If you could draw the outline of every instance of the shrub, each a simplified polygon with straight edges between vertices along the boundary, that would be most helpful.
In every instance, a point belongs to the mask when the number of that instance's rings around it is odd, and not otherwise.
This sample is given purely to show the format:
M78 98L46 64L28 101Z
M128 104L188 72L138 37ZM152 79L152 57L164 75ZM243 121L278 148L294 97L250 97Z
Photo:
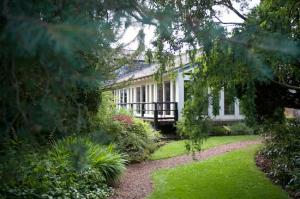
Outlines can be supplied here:
M210 135L213 136L224 136L229 134L228 128L227 130L224 126L213 126L210 131Z
M159 137L159 133L152 128L150 124L143 121L139 119L133 119L133 123L131 125L127 126L123 126L122 130L116 135L115 140L116 143L119 150L127 154L127 159L132 162L142 161L143 160L149 157L152 152L154 151L157 146L157 142Z
M231 135L238 135L253 134L254 130L246 125L245 123L239 122L240 123L236 123L230 126L228 126L228 128L230 132Z
M7 161L2 161L0 165L0 175L1 179L0 192L0 198L101 198L106 198L112 190L107 184L110 181L115 181L118 177L124 168L124 161L119 154L116 153L111 146L107 147L93 143L88 137L78 137L72 136L59 141L49 150L40 151L42 150L26 149L16 147L6 151L3 158Z
M271 161L271 167L269 172L269 176L275 180L275 182L281 184L283 187L292 192L297 192L298 189L298 195L300 194L299 189L300 191L300 124L294 121L283 124L268 124L265 132L268 138L266 141L265 148L260 152Z
M103 100L99 110L99 125L105 132L111 136L113 141L116 145L116 148L126 155L127 161L134 162L141 161L147 158L154 150L157 146L157 142L159 137L159 133L153 129L149 123L142 121L144 120L134 118L131 113L124 109L118 110L115 107L112 101L112 97L111 93L103 93Z
M132 125L133 123L133 118L131 116L127 115L116 115L111 118L115 121L118 121L128 126Z
M73 167L78 168L76 169L94 168L100 171L105 178L107 182L116 182L125 168L125 161L120 154L116 153L113 149L113 146L111 145L107 147L93 142L87 137L83 137L71 136L59 141L54 145L53 149L50 153L52 157L56 159L63 160L69 159L73 163Z

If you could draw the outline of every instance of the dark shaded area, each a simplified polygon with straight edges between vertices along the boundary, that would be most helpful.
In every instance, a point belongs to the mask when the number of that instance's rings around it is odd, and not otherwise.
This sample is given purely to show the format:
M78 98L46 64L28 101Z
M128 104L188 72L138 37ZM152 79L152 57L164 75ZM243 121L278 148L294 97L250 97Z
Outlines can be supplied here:
M282 121L284 117L284 107L289 108L300 109L300 92L297 90L290 89L284 86L271 82L267 83L261 82L256 82L255 87L255 102L256 118L259 123L264 122L262 121L269 120ZM245 93L244 89L240 87L238 90L238 97L240 97Z

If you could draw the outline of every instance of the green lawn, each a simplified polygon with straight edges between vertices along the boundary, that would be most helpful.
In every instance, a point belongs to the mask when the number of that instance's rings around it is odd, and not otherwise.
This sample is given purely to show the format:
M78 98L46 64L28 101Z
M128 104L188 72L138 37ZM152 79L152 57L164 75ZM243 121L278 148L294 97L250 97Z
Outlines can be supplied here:
M148 199L288 199L288 194L278 186L273 184L256 166L254 160L255 153L258 148L258 144L244 149L228 153L211 158L201 162L197 162L171 169L160 170L154 173L152 177L154 182L154 191Z
M185 146L185 140L182 140L178 141L173 141L161 147L153 153L151 157L150 158L151 160L155 160L160 159L172 157L180 155L187 153ZM202 149L206 149L214 147L218 145L226 144L240 141L253 140L259 139L261 137L254 135L244 135L242 136L223 136L211 137L206 140L203 144Z

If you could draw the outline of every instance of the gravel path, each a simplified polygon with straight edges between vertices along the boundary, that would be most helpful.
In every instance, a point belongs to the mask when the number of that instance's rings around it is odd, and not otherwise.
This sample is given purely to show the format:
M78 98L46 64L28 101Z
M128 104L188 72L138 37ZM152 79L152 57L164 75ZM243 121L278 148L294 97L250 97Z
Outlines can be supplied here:
M152 189L152 185L150 177L152 172L159 169L164 168L170 168L185 164L194 161L190 155L184 155L166 159L151 161L147 161L137 164L130 165L127 169L114 193L109 199L140 199L144 198L151 193ZM260 143L262 141L244 141L240 142L222 145L209 149L196 153L196 160L203 160L213 156L221 154L242 148L243 148L249 145L256 144Z

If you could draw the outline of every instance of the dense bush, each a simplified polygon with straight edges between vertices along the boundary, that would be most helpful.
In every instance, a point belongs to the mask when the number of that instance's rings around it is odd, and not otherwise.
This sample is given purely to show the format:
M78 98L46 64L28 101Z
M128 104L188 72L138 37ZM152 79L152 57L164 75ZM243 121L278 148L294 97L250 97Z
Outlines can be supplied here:
M154 151L157 146L157 143L159 136L158 132L153 129L150 125L150 124L143 121L139 119L133 119L133 123L131 125L125 124L122 125L122 129L117 135L116 133L115 141L117 144L119 150L127 154L127 159L134 162L136 161L140 161L144 160L149 157L150 154Z
M131 113L124 109L118 110L113 102L112 95L109 91L102 94L102 103L99 109L99 124L102 129L111 136L113 141L116 145L117 149L126 154L128 161L133 162L141 161L147 158L154 150L157 146L157 142L159 137L159 133L153 129L149 123L145 122L140 119L134 118Z
M232 135L238 135L253 134L254 132L255 131L244 123L240 122L227 127L229 130L229 134Z
M234 135L242 135L253 134L254 132L255 131L244 123L240 122L239 123L235 123L231 125L221 126L216 126L218 125L212 126L212 127L210 131L210 135L213 136L217 136Z
M210 131L210 135L213 136L222 136L229 135L229 130L225 128L223 127L225 126L213 126Z
M0 198L101 198L106 198L112 190L107 184L116 180L124 168L124 161L119 154L116 153L111 146L107 147L93 143L89 138L69 137L58 142L49 150L41 151L41 149L35 150L31 148L18 147L7 149L5 154L2 154L6 161L2 161L0 165L0 175L1 179L0 192Z
M275 182L280 184L288 190L295 193L298 189L298 197L300 194L300 132L300 124L293 121L286 124L268 124L265 132L267 136L266 143L264 148L261 153L271 161L271 166L269 174L275 181Z
M108 146L109 147L93 143L88 137L82 137L72 136L58 141L50 152L51 158L64 161L68 160L72 162L74 168L80 169L91 168L95 168L100 171L105 178L107 182L116 182L125 168L125 161L120 154L115 152L112 145Z

